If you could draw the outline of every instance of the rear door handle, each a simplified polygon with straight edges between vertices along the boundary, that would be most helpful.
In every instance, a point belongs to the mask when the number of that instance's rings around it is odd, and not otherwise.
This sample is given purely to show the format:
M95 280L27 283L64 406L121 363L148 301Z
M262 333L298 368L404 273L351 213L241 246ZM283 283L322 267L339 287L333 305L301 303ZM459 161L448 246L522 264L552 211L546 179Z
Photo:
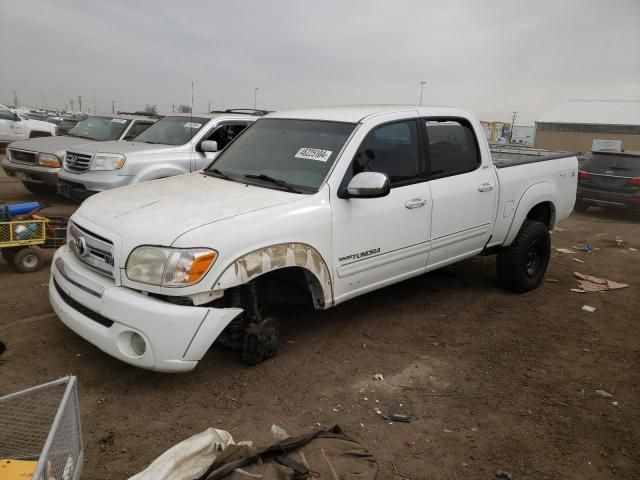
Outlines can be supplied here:
M484 183L478 186L478 191L481 192L486 192L490 191L495 187L491 184L489 183Z
M405 207L408 209L413 209L421 207L425 205L426 205L427 201L425 198L415 198L410 200L409 200L405 203Z

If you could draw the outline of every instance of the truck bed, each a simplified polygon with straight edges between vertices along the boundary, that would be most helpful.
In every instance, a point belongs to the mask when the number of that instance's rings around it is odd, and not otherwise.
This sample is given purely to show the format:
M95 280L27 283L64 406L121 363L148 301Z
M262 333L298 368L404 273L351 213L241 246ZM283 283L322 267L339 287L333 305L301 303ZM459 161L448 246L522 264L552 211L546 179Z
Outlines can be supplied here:
M490 149L492 157L492 161L496 168L505 168L518 165L541 162L574 156L574 152L554 152L546 150L522 147L490 145Z

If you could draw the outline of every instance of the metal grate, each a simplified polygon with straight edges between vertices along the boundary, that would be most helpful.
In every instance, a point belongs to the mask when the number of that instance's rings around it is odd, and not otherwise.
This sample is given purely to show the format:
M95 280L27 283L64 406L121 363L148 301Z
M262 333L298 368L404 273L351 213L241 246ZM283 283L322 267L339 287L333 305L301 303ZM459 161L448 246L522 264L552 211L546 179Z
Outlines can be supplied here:
M45 239L46 226L47 220L41 217L28 220L20 221L0 222L0 247L4 247L36 244L43 243Z
M15 162L35 164L37 159L37 152L19 150L13 149L9 149L9 156L10 160Z
M69 306L77 311L83 315L100 324L108 328L112 326L114 322L91 309L81 304L72 298L64 292L55 279L53 279L54 285L57 291L60 296Z
M64 162L64 169L74 173L78 173L86 171L88 169L92 159L93 154L86 154L75 152L67 151Z
M79 478L83 465L83 454L76 377L70 376L52 382L5 396L0 398L0 458L10 462L11 460L34 461L34 475L27 478L40 479L74 480Z

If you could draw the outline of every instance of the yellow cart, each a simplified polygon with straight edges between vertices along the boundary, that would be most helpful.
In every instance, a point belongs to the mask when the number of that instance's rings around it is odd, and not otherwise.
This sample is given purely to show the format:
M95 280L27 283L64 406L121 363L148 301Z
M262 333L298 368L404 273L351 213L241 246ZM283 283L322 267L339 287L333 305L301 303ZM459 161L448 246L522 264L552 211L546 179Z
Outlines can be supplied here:
M0 252L4 260L11 264L20 272L27 273L40 270L44 264L44 256L41 248L56 248L64 244L66 240L66 231L67 219L60 217L45 217L38 215L32 215L29 219L0 222Z

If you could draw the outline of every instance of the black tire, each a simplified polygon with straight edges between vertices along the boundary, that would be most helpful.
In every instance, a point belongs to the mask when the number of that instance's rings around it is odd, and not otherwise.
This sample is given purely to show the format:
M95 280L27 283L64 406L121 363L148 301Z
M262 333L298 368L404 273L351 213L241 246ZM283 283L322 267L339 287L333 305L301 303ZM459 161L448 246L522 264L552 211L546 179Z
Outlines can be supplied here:
M496 264L498 281L505 288L514 292L523 293L538 287L542 282L549 263L551 246L549 230L546 225L537 221L526 220L515 239L511 245L499 251Z
M278 320L274 317L266 317L259 323L253 323L248 327L245 335L242 353L242 358L244 362L250 365L256 365L276 355L280 345L280 332Z
M5 248L1 250L2 259L3 258L8 264L13 264L14 258L19 248Z
M23 182L24 187L31 192L38 195L50 195L56 193L56 188L48 185L31 182Z
M18 251L13 258L14 267L21 273L29 273L37 271L43 267L44 261L42 252L39 248L31 247L27 247Z
M583 201L576 201L574 206L574 210L578 212L585 213L588 209L590 205L590 204Z

